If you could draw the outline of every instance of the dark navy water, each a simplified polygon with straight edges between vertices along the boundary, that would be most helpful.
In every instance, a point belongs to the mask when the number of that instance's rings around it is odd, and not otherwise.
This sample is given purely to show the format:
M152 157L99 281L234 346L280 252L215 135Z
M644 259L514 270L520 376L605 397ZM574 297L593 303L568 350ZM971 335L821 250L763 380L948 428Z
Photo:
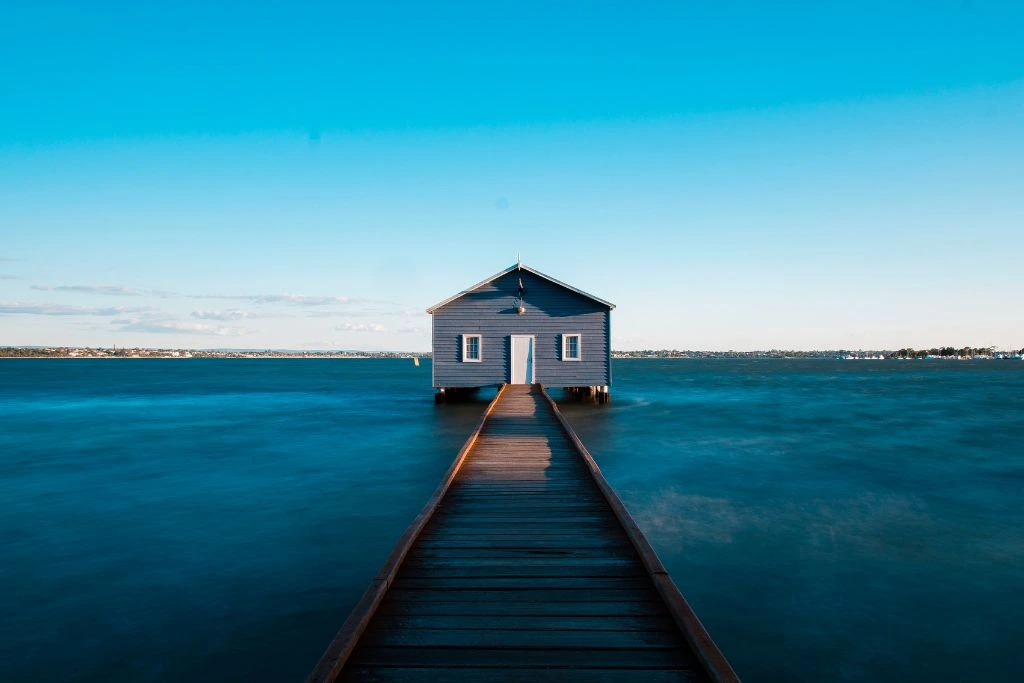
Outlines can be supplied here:
M0 679L18 681L300 680L306 675L406 526L427 499L482 410L485 401L437 407L431 401L429 361L417 368L407 360L0 360ZM1024 674L1024 363L1011 361L617 360L611 406L564 404L564 409L648 535L690 602L739 672L748 681L813 681L1020 680Z

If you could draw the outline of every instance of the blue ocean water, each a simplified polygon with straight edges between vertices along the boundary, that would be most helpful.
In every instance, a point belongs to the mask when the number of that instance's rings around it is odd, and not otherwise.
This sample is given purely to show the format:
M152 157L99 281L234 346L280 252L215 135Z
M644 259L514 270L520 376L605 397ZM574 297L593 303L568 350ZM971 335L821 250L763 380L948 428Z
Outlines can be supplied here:
M436 406L431 401L429 361L417 368L408 360L192 360L0 360L0 655L4 680L135 681L205 680L299 681L310 669L405 527L426 501L486 403ZM1022 605L1024 590L1024 363L1008 361L637 360L616 362L611 406L563 403L566 413L649 536L681 588L742 677L749 681L1020 680L1024 671Z

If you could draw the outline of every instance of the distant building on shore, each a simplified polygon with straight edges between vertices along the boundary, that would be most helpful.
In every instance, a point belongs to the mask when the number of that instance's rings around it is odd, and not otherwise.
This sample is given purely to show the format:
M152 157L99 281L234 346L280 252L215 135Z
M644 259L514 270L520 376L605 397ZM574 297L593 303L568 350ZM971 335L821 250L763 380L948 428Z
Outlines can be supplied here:
M447 392L505 383L520 384L541 383L545 385L589 392L604 400L608 399L611 380L610 313L614 305L524 265L517 263L489 278L427 309L432 316L433 386L438 389L438 399L442 401Z

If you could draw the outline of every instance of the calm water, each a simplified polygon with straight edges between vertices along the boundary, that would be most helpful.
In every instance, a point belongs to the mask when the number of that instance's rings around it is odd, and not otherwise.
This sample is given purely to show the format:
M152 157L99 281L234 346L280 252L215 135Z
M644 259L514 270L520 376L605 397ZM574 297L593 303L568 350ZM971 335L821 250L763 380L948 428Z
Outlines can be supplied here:
M7 680L132 681L208 680L256 681L302 680L404 528L426 500L480 413L483 403L436 407L431 403L429 362L416 369L409 361L270 360L0 360L0 660ZM612 406L566 404L565 409L716 640L747 681L799 680L1020 680L1024 674L1024 362L668 361L617 361Z

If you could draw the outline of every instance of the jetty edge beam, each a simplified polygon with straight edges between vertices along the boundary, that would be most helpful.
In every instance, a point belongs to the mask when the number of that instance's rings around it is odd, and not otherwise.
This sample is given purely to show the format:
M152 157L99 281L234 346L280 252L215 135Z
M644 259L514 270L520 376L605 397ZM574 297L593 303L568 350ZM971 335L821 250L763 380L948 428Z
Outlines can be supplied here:
M307 683L334 683L353 649L375 613L380 603L394 579L402 563L424 528L436 511L445 494L451 485L476 442L486 422L508 385L503 385L487 407L446 473L426 504L400 538L380 569L307 679Z
M599 467L575 430L563 415L550 395L542 388L541 393L550 405L557 420L584 462L592 478L639 555L642 563L676 623L713 681L727 682L740 680L737 675L677 586L662 563L655 550L604 476Z

